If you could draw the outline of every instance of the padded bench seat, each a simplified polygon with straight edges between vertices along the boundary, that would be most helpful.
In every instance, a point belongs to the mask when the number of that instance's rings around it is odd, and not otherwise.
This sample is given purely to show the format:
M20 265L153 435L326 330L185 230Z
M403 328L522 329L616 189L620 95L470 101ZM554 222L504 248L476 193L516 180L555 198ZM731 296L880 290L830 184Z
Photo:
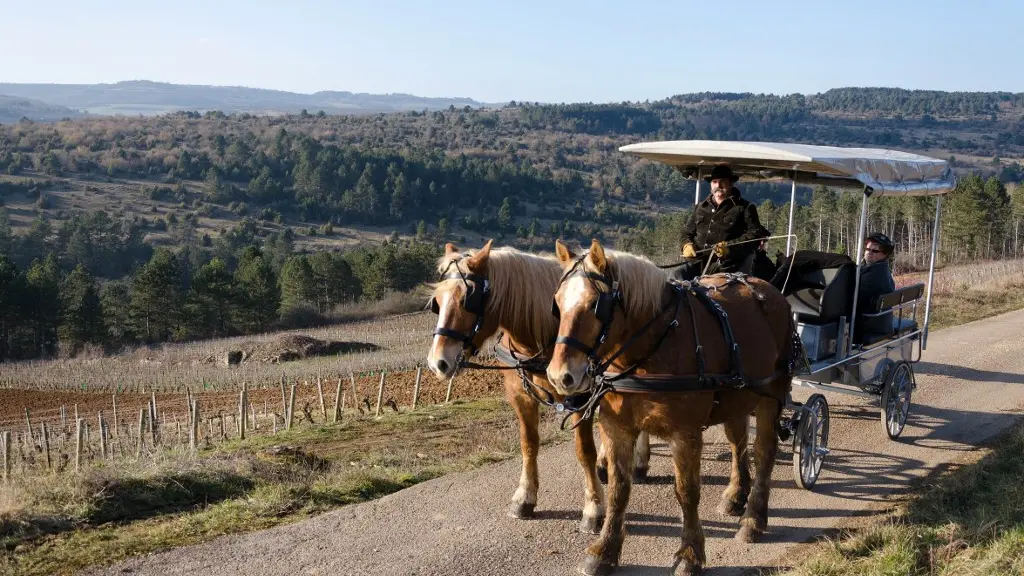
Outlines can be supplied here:
M898 318L898 310L892 310L914 301L920 299L924 291L924 284L919 283L902 288L889 293L880 295L873 299L868 309L857 315L862 319L858 324L858 329L864 332L858 337L855 332L855 336L865 347L917 329L917 322L912 318Z

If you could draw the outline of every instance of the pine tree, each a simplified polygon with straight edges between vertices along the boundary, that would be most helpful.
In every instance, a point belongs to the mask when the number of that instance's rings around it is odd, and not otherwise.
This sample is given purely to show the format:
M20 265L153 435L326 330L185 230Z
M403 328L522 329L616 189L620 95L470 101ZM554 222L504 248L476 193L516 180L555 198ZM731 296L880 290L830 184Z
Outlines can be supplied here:
M344 301L354 299L358 294L358 284L348 263L341 255L321 250L308 258L315 286L317 308L321 313L326 314L330 312L334 306Z
M58 329L58 335L61 348L72 354L77 354L86 343L102 344L105 337L105 329L103 321L103 311L98 291L93 278L82 264L78 264L70 274L65 278L60 287L61 317Z
M316 301L316 287L313 272L305 255L298 255L288 259L282 269L279 282L281 292L280 311L283 316L287 311L297 308L314 305Z
M51 253L43 261L35 260L25 275L30 305L29 312L33 334L34 351L40 356L52 355L56 352L57 342L57 331L60 315L60 300L59 296L60 274L55 255Z
M222 337L231 333L231 308L236 296L233 278L224 261L219 258L214 258L198 269L192 281L192 288L187 306L191 332L202 337Z
M133 330L130 308L124 304L131 301L130 279L126 278L107 282L103 286L100 293L101 308L103 312L103 323L105 327L105 340L111 343L124 344L133 341L136 337Z
M24 276L19 271L14 263L6 254L0 253L0 362L11 359L15 348L14 339L19 327L23 324L26 293Z
M181 285L182 272L177 257L167 248L159 248L154 253L149 262L140 268L133 279L130 304L130 315L134 333L146 342L157 342L168 341L178 327L182 311L184 289Z
M280 296L277 278L270 264L256 248L249 248L243 254L234 275L234 281L237 288L233 316L235 325L245 333L252 333L269 329L276 319Z

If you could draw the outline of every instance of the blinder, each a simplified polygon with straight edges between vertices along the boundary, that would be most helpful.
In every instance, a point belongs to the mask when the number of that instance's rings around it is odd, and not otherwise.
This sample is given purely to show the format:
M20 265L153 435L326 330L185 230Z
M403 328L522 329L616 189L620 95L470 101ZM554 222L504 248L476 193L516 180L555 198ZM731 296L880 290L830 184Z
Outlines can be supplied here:
M600 282L611 288L609 292L599 291L598 299L592 310L596 318L601 324L601 329L596 343L591 348L572 337L557 336L556 342L565 344L582 352L594 360L597 350L605 341L613 318L614 308L617 304L621 305L621 295L617 281L613 281L605 275L586 271L580 268L583 256L581 256L574 267L564 274L560 283L572 276L582 276L590 280L592 284ZM551 312L556 318L560 318L560 310L557 302L553 298Z
M473 341L483 324L484 314L489 297L491 293L489 281L485 278L472 273L464 274L456 266L456 272L443 274L440 280L461 280L465 288L461 304L462 308L475 315L477 318L470 332L466 334L444 327L435 328L434 334L444 336L462 341L464 350L470 350L471 357L476 351ZM435 296L430 303L430 308L434 314L440 314L440 307ZM453 260L449 265L450 268L457 261Z

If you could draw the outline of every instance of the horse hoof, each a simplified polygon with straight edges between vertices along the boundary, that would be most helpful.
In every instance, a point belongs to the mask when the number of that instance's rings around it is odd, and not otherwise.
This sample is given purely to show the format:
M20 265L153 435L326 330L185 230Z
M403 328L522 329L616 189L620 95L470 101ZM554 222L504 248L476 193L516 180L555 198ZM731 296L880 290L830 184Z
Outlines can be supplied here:
M605 561L598 556L594 556L587 554L578 566L578 571L587 576L603 576L613 573L615 566L613 563Z
M648 468L636 468L633 472L633 482L638 484L642 484L646 483L648 475Z
M745 504L743 503L727 500L722 500L719 505L718 512L723 515L737 517L742 516L745 511Z
M590 517L585 517L580 521L579 529L581 533L590 534L599 534L604 521L604 516Z
M673 572L673 576L698 576L702 571L701 565L694 564L688 561L680 561L675 568Z
M607 484L608 480L608 473L607 468L601 467L597 467L596 472L597 472L597 476L599 480L602 484Z
M736 534L735 536L735 540L745 543L756 543L760 537L760 533L749 526L742 526Z
M512 503L508 510L508 515L513 518L520 519L528 519L533 517L536 504L530 503L521 503L523 504Z

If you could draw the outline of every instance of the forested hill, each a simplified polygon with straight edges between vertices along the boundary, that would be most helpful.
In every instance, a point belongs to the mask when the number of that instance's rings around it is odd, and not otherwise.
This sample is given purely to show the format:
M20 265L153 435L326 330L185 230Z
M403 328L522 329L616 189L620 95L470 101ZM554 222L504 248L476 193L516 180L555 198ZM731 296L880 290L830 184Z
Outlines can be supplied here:
M333 115L307 112L288 116L185 112L153 117L89 117L49 123L26 120L0 125L0 289L20 296L0 301L0 360L53 354L59 340L74 348L89 342L115 347L123 344L218 336L305 325L310 318L330 315L334 303L377 299L430 280L433 263L446 240L477 248L485 238L534 250L550 249L553 237L584 243L595 237L620 247L666 259L678 257L679 227L693 198L693 186L667 167L621 154L618 147L636 141L692 138L791 141L848 146L880 146L954 158L964 184L946 205L943 248L953 260L1019 254L1024 188L1002 184L1021 181L1024 144L1024 105L1020 94L960 94L879 89L842 89L816 95L689 94L645 103L548 105L512 102L498 110L451 106L443 110L370 115ZM801 190L795 229L803 245L846 251L859 213L856 203L825 190ZM898 242L907 266L919 265L920 246L928 246L930 199L873 203L871 228L885 230ZM742 181L740 187L775 234L785 230L789 188ZM354 247L373 232L378 241ZM345 245L343 255L325 252Z
M582 225L575 231L590 235L584 225L634 224L641 215L690 201L693 189L665 167L622 155L616 148L635 141L695 138L807 142L843 146L883 146L972 161L961 168L980 169L1009 181L1020 179L1019 165L1012 163L1024 150L1024 94L954 93L849 87L816 95L688 94L646 103L542 105L512 102L500 109L450 108L442 111L362 115L300 114L282 117L186 112L148 118L87 118L53 124L24 122L0 126L0 172L73 177L145 178L156 184L185 184L194 199L221 205L244 201L249 208L268 209L309 222L408 228L421 221L472 230L516 232L516 227L574 220ZM749 200L785 202L789 191L748 182L743 189Z

